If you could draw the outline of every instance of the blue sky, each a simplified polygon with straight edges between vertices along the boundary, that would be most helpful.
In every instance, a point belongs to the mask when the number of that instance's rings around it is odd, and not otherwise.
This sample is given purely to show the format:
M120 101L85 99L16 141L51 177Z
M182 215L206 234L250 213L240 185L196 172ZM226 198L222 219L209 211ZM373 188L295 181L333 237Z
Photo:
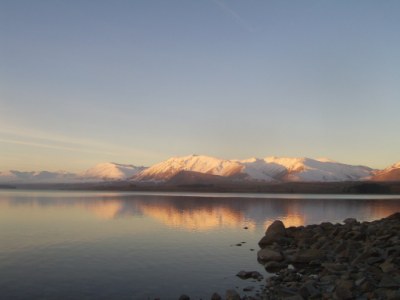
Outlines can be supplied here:
M326 157L342 162L382 168L400 160L400 140L397 135L400 128L400 33L400 1L320 1L224 1L220 0L110 1L1 0L0 9L0 170L14 169L29 170L82 170L103 161L150 165L170 157L195 153L227 158L286 156Z

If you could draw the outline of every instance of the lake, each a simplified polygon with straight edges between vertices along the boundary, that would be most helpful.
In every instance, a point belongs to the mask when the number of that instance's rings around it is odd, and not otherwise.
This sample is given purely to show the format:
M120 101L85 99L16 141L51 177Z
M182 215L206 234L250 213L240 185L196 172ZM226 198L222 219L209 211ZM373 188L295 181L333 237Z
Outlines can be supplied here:
M299 226L327 221L340 222L349 217L354 217L364 222L382 218L400 210L400 196L316 195L215 194L173 193L78 192L52 191L1 190L0 195L0 290L2 299L155 299L177 299L183 293L190 295L192 299L209 299L213 292L224 294L226 289L235 288L244 296L243 287L253 285L257 288L261 283L241 280L234 275L242 269L260 271L265 277L270 276L256 260L257 244L269 224L276 219L282 220L286 226Z

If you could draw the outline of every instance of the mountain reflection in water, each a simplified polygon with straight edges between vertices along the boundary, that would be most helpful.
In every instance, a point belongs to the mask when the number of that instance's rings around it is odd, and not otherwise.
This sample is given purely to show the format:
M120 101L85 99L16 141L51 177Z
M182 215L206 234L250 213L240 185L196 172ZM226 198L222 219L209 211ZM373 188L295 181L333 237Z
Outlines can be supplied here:
M100 219L109 220L141 216L149 217L163 223L164 225L185 230L205 231L222 227L239 228L246 227L250 230L254 230L258 226L265 228L269 226L273 220L278 218L282 220L286 226L298 226L326 221L339 222L348 217L356 216L360 221L377 219L385 217L392 213L400 210L400 203L391 199L347 199L342 195L335 199L324 199L322 194L320 199L308 199L306 195L300 195L296 200L292 194L290 199L280 198L237 198L221 197L217 194L212 197L202 197L190 196L184 197L172 195L141 195L121 193L64 193L59 197L29 196L25 197L8 195L0 198L0 206L19 207L23 206L35 209L56 207L61 208L74 208L88 211Z

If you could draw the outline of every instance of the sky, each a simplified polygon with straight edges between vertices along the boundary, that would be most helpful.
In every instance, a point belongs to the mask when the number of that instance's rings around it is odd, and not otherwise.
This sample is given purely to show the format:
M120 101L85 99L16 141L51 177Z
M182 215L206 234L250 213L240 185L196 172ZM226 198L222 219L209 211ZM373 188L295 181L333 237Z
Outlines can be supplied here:
M324 157L345 163L366 165L376 168L384 168L400 160L400 33L400 1L338 0L270 1L262 0L158 0L117 1L85 0L0 0L0 170L58 170L81 171L101 162L109 161L148 166L174 156L201 154L230 159L273 156Z

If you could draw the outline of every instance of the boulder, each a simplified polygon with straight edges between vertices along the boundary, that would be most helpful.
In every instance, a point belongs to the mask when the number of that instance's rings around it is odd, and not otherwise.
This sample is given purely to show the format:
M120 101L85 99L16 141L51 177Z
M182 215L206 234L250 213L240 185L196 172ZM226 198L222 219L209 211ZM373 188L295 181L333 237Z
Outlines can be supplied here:
M222 297L217 293L213 293L212 297L211 295L211 300L222 300Z
M235 290L231 289L230 289L226 291L225 298L227 300L241 300L240 297L240 296Z
M258 251L257 254L258 259L265 262L270 261L282 261L283 259L283 257L281 253L267 248L265 248Z
M282 221L278 220L275 220L267 229L266 234L284 236L286 236L286 230L284 225Z
M270 225L266 231L265 235L259 242L260 247L262 247L273 244L274 242L278 242L279 241L283 238L287 236L285 227L282 221L278 220L276 220Z
M354 225L358 224L358 221L354 218L348 218L344 220L343 223L347 225Z
M350 280L338 280L335 291L335 296L336 294L337 299L344 299L342 300L348 299L352 299L353 297L352 290L353 286L353 282Z
M288 265L286 263L282 262L272 261L268 261L264 266L267 272L276 272L287 267Z
M299 263L308 263L315 260L322 259L324 258L324 252L318 249L308 249L306 250L300 250L293 256L294 262Z

